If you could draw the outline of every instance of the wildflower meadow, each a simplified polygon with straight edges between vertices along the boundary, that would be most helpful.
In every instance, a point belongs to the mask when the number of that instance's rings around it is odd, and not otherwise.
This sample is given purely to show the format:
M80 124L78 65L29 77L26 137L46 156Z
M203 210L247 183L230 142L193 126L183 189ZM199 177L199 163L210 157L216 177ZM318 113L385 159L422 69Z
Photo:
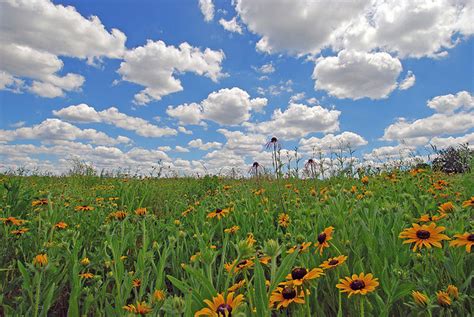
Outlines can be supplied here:
M2 176L0 194L0 316L120 316L137 315L170 316L469 316L473 310L473 258L471 252L473 242L474 179L472 173L449 175L426 168L413 168L361 174L354 177L337 176L326 179L312 179L256 177L237 180L217 177L191 178L103 178L96 176Z

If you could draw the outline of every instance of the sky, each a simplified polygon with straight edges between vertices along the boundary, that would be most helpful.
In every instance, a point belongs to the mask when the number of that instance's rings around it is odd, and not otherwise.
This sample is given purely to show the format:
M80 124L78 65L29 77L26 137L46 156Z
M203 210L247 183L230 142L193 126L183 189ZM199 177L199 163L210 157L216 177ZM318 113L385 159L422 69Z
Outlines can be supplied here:
M264 146L273 137L277 137L282 148L282 156L293 155L296 147L302 163L311 158L327 157L339 148L352 149L360 164L376 164L414 155L426 158L432 145L442 148L463 143L474 144L474 40L474 3L467 0L373 0L367 1L295 0L119 0L87 1L5 0L0 2L0 170L23 168L58 173L66 172L76 158L102 170L132 169L147 174L153 167L165 166L167 173L182 175L224 174L233 169L245 174L254 161L271 168L271 153Z

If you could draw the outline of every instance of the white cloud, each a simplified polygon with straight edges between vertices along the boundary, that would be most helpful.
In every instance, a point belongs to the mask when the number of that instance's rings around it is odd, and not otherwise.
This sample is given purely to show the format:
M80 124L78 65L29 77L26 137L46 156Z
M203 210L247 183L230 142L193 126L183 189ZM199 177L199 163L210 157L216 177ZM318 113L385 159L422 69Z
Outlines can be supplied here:
M218 91L210 93L207 98L203 100L200 104L194 103L180 105L176 107L169 106L167 110L167 114L178 119L182 125L191 124L200 124L202 120L210 120L218 123L222 125L235 125L247 121L250 117L250 111L260 112L267 104L267 98L257 98L251 99L247 92L237 87L230 88L232 89L225 88Z
M321 138L313 137L306 139L304 138L299 141L299 150L308 153L312 153L313 150L326 152L329 151L334 151L340 148L347 149L350 147L353 151L356 148L369 144L362 136L355 133L346 131L342 133L337 135L332 134L328 134Z
M238 17L235 17L230 20L226 20L222 18L219 20L219 24L226 30L230 32L241 34L243 33L243 31L241 25L238 23L237 18Z
M64 140L68 141L81 140L89 140L93 143L102 145L124 143L129 143L132 141L125 137L121 136L115 139L102 132L92 129L81 129L69 123L56 119L47 119L39 124L29 127L23 127L12 130L0 130L0 142L6 142L16 140L22 140L26 139L35 140L40 140L43 142L51 142Z
M177 47L172 46L168 46L162 41L155 42L148 40L146 45L137 47L125 53L124 60L120 65L118 72L124 80L138 84L145 87L145 89L136 94L134 102L139 105L143 105L155 100L159 100L166 95L183 90L180 80L173 76L180 73L187 72L191 72L197 75L207 77L216 82L221 77L225 75L221 72L221 64L225 56L222 50L216 51L207 48L203 51L184 42Z
M188 144L189 147L193 148L197 148L201 150L206 151L211 149L216 148L218 149L222 147L222 143L216 142L207 142L205 143L201 140L203 139L193 139L195 140L191 140Z
M261 151L266 143L267 141L265 136L260 134L247 134L240 131L230 131L226 129L218 129L217 131L225 136L227 140L225 144L225 149L234 153L234 155L243 156L253 154Z
M408 71L405 78L403 80L399 85L399 89L402 90L406 90L410 88L415 84L416 78L412 71Z
M27 123L24 121L19 121L13 124L10 124L10 127L14 128L18 128L22 127Z
M81 104L77 105L74 105L55 111L54 109L53 114L67 121L84 123L101 122L113 125L120 128L134 132L141 136L148 137L160 137L170 135L176 135L178 131L167 127L160 127L152 124L148 121L142 118L129 116L120 112L116 107L111 107L102 111L98 112L92 107L85 104Z
M212 1L213 0L199 0L199 7L204 17L205 22L209 22L213 20L214 16L214 5Z
M461 108L468 109L474 109L474 98L469 92L465 91L461 91L454 95L450 94L436 97L428 101L427 105L434 110L439 113L452 113L456 110Z
M21 91L24 87L24 81L14 77L14 76L3 71L0 71L0 90L7 90L11 91L15 93L20 93Z
M400 144L396 146L384 146L377 148L373 149L370 153L364 155L364 159L368 161L378 162L382 161L389 160L403 159L413 155L416 147Z
M69 73L62 77L56 75L63 67L63 63L58 56L64 56L85 59L92 63L94 59L103 57L120 58L124 52L126 36L117 29L112 29L109 34L97 16L92 16L88 19L81 16L74 7L70 6L55 5L47 0L32 1L20 0L16 1L8 0L0 2L0 10L2 14L0 21L0 69L10 76L22 77L34 79L33 85L27 90L41 96L50 98L61 96L67 91L79 90L85 79L81 75ZM4 89L3 85L0 85L0 89Z
M290 97L289 103L295 103L305 98L305 92L301 92L296 94L295 94Z
M462 136L456 137L435 137L430 140L430 144L434 145L439 149L443 149L447 148L451 146L457 146L460 144L464 144L468 143L470 148L474 148L474 131L473 133L469 133Z
M175 150L176 152L185 153L189 152L189 149L186 148L178 145L176 147L175 145Z
M257 49L265 52L286 51L295 54L317 53L326 45L333 30L344 25L356 14L362 11L365 6L365 1L332 1L328 0L318 1L267 0L260 1L248 0L236 0L236 10L249 30L262 36L257 45Z
M292 85L293 87L293 82L292 80L289 80L285 81L280 81L278 85L272 85L268 86L268 88L259 87L257 88L257 92L262 95L266 95L267 93L273 96L276 96L286 92L287 93L289 93L293 92Z
M179 132L189 135L191 135L194 133L190 130L187 130L185 127L181 126L179 126L178 129Z
M454 134L463 133L474 127L474 112L459 112L461 113L449 114L437 113L428 117L409 122L404 119L399 119L396 123L392 124L385 129L382 140L391 141L404 141L410 144L415 144L419 145L428 143L430 137Z
M275 72L276 69L272 63L268 63L263 65L258 69L261 73L268 74Z
M0 45L0 58L1 62L0 67L6 74L5 76L27 77L35 80L29 90L34 93L38 94L39 96L51 98L63 95L63 90L70 91L78 90L82 85L85 80L83 76L77 74L69 73L62 77L56 75L63 67L63 62L54 54L36 50L27 46L11 44Z
M273 112L271 120L259 123L244 123L244 126L251 131L267 135L276 135L276 137L284 139L293 139L303 137L314 132L334 132L339 130L339 123L338 119L341 111L326 109L320 106L316 106L310 107L303 104L290 104L286 110L277 109Z
M397 0L347 1L332 1L328 0L312 1L268 0L259 1L249 0L236 0L236 10L249 30L261 36L256 46L258 50L265 52L288 52L292 54L316 54L326 47L338 51L344 49L353 49L363 51L381 50L395 53L400 57L433 57L445 55L444 50L457 45L455 38L458 33L466 37L474 34L474 29L472 21L473 11L472 1L462 0L444 0L434 1L430 0L402 1Z
M315 79L315 89L327 91L329 94L338 98L350 98L355 100L367 97L373 99L378 99L385 98L398 86L396 81L403 68L399 60L386 53L367 53L345 50L340 52L335 56L318 59L313 74L313 79Z

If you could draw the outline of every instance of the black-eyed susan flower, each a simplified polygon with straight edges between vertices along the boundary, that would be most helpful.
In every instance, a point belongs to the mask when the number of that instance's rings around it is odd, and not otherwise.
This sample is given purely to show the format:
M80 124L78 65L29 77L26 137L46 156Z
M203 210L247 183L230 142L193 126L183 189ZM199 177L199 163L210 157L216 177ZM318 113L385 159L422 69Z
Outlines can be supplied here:
M166 296L165 292L162 290L155 290L153 293L153 299L156 301L161 301L165 300Z
M80 273L79 276L83 279L92 279L94 276L95 275L89 272L84 272L86 273Z
M364 184L368 184L369 183L369 179L368 176L364 176L361 178L361 182Z
M280 213L278 217L278 222L279 226L283 227L284 228L288 227L290 223L290 218L288 214L284 213Z
M249 246L253 246L256 242L256 238L255 240L253 233L248 233L246 240L246 242Z
M320 277L324 275L323 270L319 268L315 268L309 271L306 268L302 267L297 267L292 270L291 273L286 276L287 282L284 283L288 285L299 286L300 286L309 281Z
M454 299L458 299L459 297L459 292L458 288L454 285L448 285L446 292Z
M48 259L47 254L39 254L35 256L33 260L33 265L40 267L43 267L47 265L48 263Z
M448 307L450 306L452 302L450 297L448 293L443 291L440 291L436 292L437 297L437 301L440 306L444 307Z
M80 263L84 266L88 265L89 263L90 265L90 261L88 257L83 257L85 258L81 259Z
M309 247L310 247L312 243L310 242L304 242L300 244L292 247L286 252L290 254L291 254L298 250L300 254L301 253L307 252Z
M315 244L316 247L319 251L320 255L322 255L324 248L328 248L329 246L328 240L329 242L332 238L332 234L334 230L334 227L331 226L326 228L317 236L317 241Z
M26 224L26 220L19 219L9 216L11 217L4 218L0 218L0 222L1 221L6 225L12 225L19 226L24 224L25 222Z
M443 213L439 213L441 214L430 216L429 214L425 214L421 216L418 220L418 222L435 222L447 217L447 214Z
M283 287L279 287L274 291L272 293L270 297L270 307L276 307L276 309L284 308L288 307L292 303L301 304L305 304L303 289L298 293L297 289L291 286L285 286Z
M66 229L68 226L68 224L62 221L57 223L54 226L54 228L59 229Z
M418 291L412 291L412 297L415 303L420 306L423 307L427 305L428 301L428 297L424 294Z
M236 291L244 286L245 286L245 281L244 279L234 284L230 287L228 288L228 292L236 292Z
M235 234L240 228L239 226L232 226L232 227L224 229L224 232L227 233L231 234Z
M16 230L12 230L10 233L14 235L20 236L24 234L30 230L27 228L20 228Z
M322 263L320 266L321 268L326 269L330 269L338 266L342 264L346 261L347 257L348 256L342 255L341 255L337 257L330 258Z
M255 262L251 259L242 259L237 264L235 259L232 263L226 263L225 262L224 267L228 273L229 272L233 271L233 273L237 273L239 272L250 268L253 267L254 263Z
M341 293L348 293L349 298L350 297L357 294L366 295L366 294L374 291L379 284L378 279L373 277L371 273L367 274L361 273L358 275L354 273L351 277L347 277L344 279L339 279L340 283L335 286L340 290Z
M132 286L136 288L139 288L141 285L141 280L137 278L132 281Z
M439 206L438 210L443 213L452 212L454 210L454 206L452 202L445 202Z
M474 207L474 196L471 197L471 198L463 202L462 205L463 208L472 207Z
M109 214L109 218L113 218L113 219L121 221L125 219L126 218L128 214L126 212L122 211L117 211Z
M48 205L48 199L43 198L43 199L34 200L31 205L34 207L39 206Z
M229 208L219 209L221 208L216 208L214 211L210 212L207 216L207 218L216 218L219 220L227 215L230 211L230 209Z
M446 228L442 226L438 226L438 228L434 222L429 225L423 225L421 226L415 223L409 228L405 229L400 233L399 238L406 239L403 243L414 243L413 250L414 251L423 247L431 248L433 246L440 248L442 247L441 240L450 240L450 238L442 233Z
M126 311L127 311L136 315L145 315L151 312L152 310L152 308L145 302L138 302L137 300L136 304L131 304L121 307Z
M223 294L219 294L211 300L203 300L208 307L206 307L196 312L194 316L224 317L231 316L233 311L235 311L242 303L245 297L241 294L234 297L235 293L230 292L225 300Z
M147 213L147 209L145 208L138 208L135 210L135 214L139 216L145 216Z
M455 238L456 239L450 242L450 246L454 246L459 247L466 246L466 252L470 253L471 249L474 244L474 234L472 233L465 232L464 234L455 234L454 236Z
M75 206L75 211L91 211L95 208L94 207L86 205Z

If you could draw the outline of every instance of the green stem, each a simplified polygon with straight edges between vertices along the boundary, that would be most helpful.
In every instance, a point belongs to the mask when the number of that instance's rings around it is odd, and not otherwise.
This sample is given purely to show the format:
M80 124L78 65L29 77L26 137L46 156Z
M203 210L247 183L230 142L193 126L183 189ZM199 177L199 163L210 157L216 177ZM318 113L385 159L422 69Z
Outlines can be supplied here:
M361 312L360 316L363 317L365 316L364 307L364 300L365 299L361 298L360 307L360 314Z
M37 317L38 315L39 310L40 292L40 288L42 280L43 271L41 271L40 274L38 283L36 289L35 300L35 304L34 317Z

